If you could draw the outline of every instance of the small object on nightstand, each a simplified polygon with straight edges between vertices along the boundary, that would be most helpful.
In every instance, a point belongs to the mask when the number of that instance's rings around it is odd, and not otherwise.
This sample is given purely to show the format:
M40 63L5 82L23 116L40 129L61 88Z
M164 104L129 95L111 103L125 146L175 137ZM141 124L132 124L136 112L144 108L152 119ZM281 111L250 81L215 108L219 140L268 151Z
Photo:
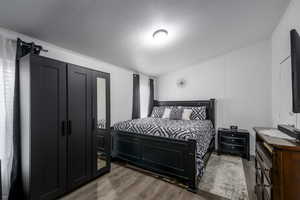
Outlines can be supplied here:
M249 137L249 133L247 130L239 129L229 129L221 128L219 129L218 130L218 154L226 153L236 155L242 156L244 158L249 160L250 158L250 152L249 143L250 138Z

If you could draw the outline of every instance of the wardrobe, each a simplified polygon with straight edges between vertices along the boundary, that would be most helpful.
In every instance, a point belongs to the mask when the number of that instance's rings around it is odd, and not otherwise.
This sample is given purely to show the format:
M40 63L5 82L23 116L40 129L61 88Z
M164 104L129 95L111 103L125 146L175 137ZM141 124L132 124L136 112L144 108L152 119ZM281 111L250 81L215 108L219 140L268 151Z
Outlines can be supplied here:
M71 64L36 55L30 54L20 59L20 86L21 130L21 150L23 185L26 195L25 199L41 199L46 200L51 199L55 199L71 191L101 175L110 171L110 151L111 139L109 130L110 124L110 74L92 70Z

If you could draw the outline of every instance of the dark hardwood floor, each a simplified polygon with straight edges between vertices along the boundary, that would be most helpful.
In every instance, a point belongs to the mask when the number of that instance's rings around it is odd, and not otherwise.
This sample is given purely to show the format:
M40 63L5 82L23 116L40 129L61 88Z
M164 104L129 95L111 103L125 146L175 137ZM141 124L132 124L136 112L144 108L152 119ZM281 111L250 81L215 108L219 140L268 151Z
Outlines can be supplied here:
M188 200L224 200L224 198L199 190L197 194L191 193L181 186L170 183L165 179L156 177L156 175L143 170L119 163L114 163L112 166L111 172L78 189L74 192L60 199L63 200L134 200ZM251 162L243 159L243 163L246 179L249 195L249 200L255 200L254 187L255 181L254 172L255 174L254 165L254 158L251 158Z
M243 159L243 165L246 178L247 188L248 190L249 200L256 200L255 191L255 158L256 157L252 156L250 157L250 161Z

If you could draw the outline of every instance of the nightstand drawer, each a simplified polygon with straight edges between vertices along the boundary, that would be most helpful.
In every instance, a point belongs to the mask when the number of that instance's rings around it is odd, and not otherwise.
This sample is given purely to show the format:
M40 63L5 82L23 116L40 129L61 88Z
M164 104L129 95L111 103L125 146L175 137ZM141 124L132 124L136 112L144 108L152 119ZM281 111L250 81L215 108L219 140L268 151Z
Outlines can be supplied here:
M223 142L221 142L221 147L223 152L227 152L240 153L244 153L245 149L244 146L239 145L235 145Z
M246 142L246 138L242 137L234 137L225 135L221 135L220 138L222 143L223 142L231 144L244 145Z
M233 137L236 138L245 138L248 136L246 135L245 135L233 132L218 132L223 136Z

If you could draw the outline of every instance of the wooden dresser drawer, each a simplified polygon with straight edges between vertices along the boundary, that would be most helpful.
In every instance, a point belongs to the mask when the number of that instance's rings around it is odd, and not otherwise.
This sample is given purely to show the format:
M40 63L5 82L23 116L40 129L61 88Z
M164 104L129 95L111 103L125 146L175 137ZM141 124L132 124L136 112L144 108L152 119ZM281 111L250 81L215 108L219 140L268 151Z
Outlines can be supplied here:
M261 145L257 145L256 152L256 161L258 166L261 170L264 175L264 184L267 185L268 185L272 184L272 158L269 156L267 154Z
M258 185L262 185L263 181L262 176L262 171L259 169L257 169L255 173L256 173L256 184Z
M256 156L258 156L262 162L266 164L266 167L271 168L272 168L272 158L267 152L261 144L257 144L256 149Z
M255 187L255 191L257 199L258 200L263 200L263 189L260 185L256 185Z
M266 200L271 200L271 188L267 186L268 187L264 186L263 189L263 199Z
M263 173L261 169L261 167L257 160L254 162L256 163L255 167L256 171L255 175L256 173L256 184L257 184L261 185L263 182L263 178L262 180L263 174Z
M272 185L268 178L265 177L267 176L263 176L263 189L264 187L263 191L264 195L263 195L265 200L270 199L271 199L272 191ZM269 198L266 198L267 197Z

